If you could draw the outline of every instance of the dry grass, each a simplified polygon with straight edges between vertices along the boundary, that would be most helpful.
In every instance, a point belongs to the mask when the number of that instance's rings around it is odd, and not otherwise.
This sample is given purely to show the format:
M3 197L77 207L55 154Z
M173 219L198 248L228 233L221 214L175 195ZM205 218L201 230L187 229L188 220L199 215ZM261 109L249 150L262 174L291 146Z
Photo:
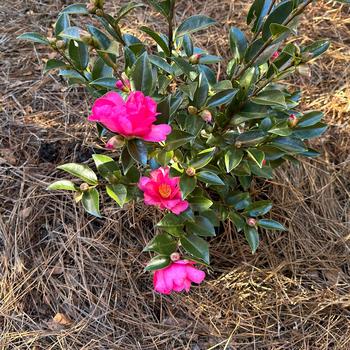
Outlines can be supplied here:
M287 233L268 233L262 237L262 245L255 257L250 254L243 238L228 224L222 234L211 242L213 264L206 283L186 294L163 297L153 293L150 274L142 272L148 256L141 253L142 248L152 235L157 213L139 203L124 210L109 208L106 220L92 219L73 203L69 195L59 195L46 192L45 187L59 174L54 170L57 163L87 160L92 152L93 130L83 120L92 101L82 90L66 89L57 76L41 77L41 58L46 56L44 48L17 42L14 38L23 31L46 29L66 1L14 0L0 4L1 115L0 182L1 215L0 220L1 277L0 290L0 349L170 349L255 349L291 349L350 350L350 277L349 255L350 130L348 126L350 107L350 31L349 10L331 2L318 2L303 20L302 41L318 38L331 38L333 48L311 67L312 78L303 77L289 82L293 86L301 85L305 92L305 106L324 110L331 128L326 135L313 143L323 152L322 158L279 169L274 181L264 183L263 190L276 203L273 216L285 222L289 229ZM227 47L225 30L231 25L241 24L248 5L245 1L221 0L212 1L182 0L179 5L178 19L194 13L196 9L224 22L224 27L212 29L202 43L214 53L225 54ZM160 26L159 17L139 11L132 21ZM56 324L52 318L58 313L64 314Z

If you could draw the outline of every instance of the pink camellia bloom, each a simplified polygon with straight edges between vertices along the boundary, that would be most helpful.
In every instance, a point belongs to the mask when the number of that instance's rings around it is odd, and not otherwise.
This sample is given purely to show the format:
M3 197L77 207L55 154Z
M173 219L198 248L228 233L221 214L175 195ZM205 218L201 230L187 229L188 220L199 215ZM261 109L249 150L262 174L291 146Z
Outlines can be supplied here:
M189 291L191 286L191 282L199 284L204 280L205 276L205 272L195 268L193 265L196 263L191 261L185 260L180 260L173 262L168 266L160 270L155 271L153 280L155 292L156 291L163 294L169 294L173 291L180 292L184 290L187 292Z
M148 205L155 205L162 209L167 209L177 215L184 211L188 208L189 204L187 201L183 200L179 185L180 181L180 177L170 177L169 174L170 169L168 167L164 168L159 168L151 172L149 177L141 177L141 178L138 184L139 189L144 192L144 202Z
M92 121L97 121L113 132L117 133L125 137L134 137L142 139L146 141L159 142L164 141L172 129L169 125L165 124L154 125L158 115L156 102L150 97L146 96L140 91L130 93L126 102L122 98L117 92L109 92L96 100L92 108L92 113L87 120Z

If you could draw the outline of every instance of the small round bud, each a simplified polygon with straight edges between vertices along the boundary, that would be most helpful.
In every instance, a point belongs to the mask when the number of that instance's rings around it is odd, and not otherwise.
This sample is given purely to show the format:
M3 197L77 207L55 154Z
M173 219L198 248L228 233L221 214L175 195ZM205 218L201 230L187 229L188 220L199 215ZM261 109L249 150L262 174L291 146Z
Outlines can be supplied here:
M63 40L58 40L56 43L56 45L57 49L61 49L61 50L65 49L66 44L65 43Z
M190 167L186 169L186 174L191 177L195 176L196 172L195 168L191 167Z
M102 17L103 17L104 13L102 9L98 8L95 13L97 16Z
M210 123L212 120L212 115L210 111L209 110L206 110L202 111L200 115L203 120L208 123Z
M301 75L306 77L309 78L311 77L311 72L308 66L306 65L299 65L296 70L297 70L297 72Z
M82 183L80 186L80 190L83 192L87 191L88 189L89 191L90 186L86 183Z
M202 55L200 54L196 54L192 55L189 59L189 62L192 64L198 64L200 59Z
M248 218L246 222L247 222L248 226L253 227L255 227L257 222L256 219L252 218Z
M117 136L114 136L110 139L108 141L105 146L106 148L110 150L114 150L118 148L122 147L125 145L125 141L123 137L119 135L115 135Z
M242 142L238 141L236 141L234 145L235 145L236 148L241 148L242 146Z
M179 253L177 252L175 252L171 254L170 257L171 261L175 262L176 261L180 260L181 257Z
M47 37L48 42L49 40L50 45L54 46L56 44L57 40L55 37Z
M293 128L294 127L297 125L299 120L298 119L295 115L296 114L291 114L288 119L288 125Z
M271 57L271 62L275 61L279 56L280 55L279 51L275 51Z
M188 109L188 113L191 115L197 115L198 111L198 109L194 106L189 106Z
M266 159L263 159L262 164L262 166L265 166L267 162Z

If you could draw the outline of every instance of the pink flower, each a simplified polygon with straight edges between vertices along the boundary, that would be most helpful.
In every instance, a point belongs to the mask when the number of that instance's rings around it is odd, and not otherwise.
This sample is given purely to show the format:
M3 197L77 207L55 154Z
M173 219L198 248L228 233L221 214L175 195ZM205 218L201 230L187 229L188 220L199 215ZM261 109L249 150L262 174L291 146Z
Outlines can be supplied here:
M169 177L169 167L165 168L159 168L155 170L150 173L150 177L141 177L138 185L139 189L144 192L144 202L148 205L154 205L159 206L160 209L167 209L177 215L186 210L189 206L188 202L183 200L179 185L180 177Z
M271 57L271 60L272 62L278 58L280 54L279 51L275 51Z
M196 263L191 261L185 260L180 260L173 262L170 265L163 269L155 271L153 281L154 285L154 289L158 292L164 294L169 294L173 291L180 292L184 290L187 292L189 291L191 286L191 282L199 284L204 280L205 276L205 272L195 268L193 265Z
M109 92L96 100L92 108L92 113L87 120L92 121L97 121L113 132L117 133L125 137L134 137L142 139L146 141L159 142L164 141L166 137L171 131L171 127L166 124L153 125L156 120L157 112L157 103L150 97L146 96L141 92L138 91L130 93L126 102L122 98L117 92Z

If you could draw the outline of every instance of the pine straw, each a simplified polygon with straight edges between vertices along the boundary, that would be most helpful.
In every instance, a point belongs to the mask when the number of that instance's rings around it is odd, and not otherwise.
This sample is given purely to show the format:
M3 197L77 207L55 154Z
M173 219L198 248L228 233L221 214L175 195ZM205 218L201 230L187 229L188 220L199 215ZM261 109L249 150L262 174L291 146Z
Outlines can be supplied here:
M93 151L93 128L83 120L92 101L81 90L65 88L57 76L41 77L41 57L46 56L44 49L13 40L22 31L45 29L53 20L64 1L14 1L1 5L1 67L0 78L2 103L0 161L1 210L0 225L1 272L0 297L0 348L5 349L253 349L350 349L350 280L349 251L350 133L348 125L349 115L350 74L349 69L350 47L349 10L331 2L317 4L304 21L301 41L307 42L312 38L332 38L332 49L311 67L312 76L289 81L291 88L301 85L306 94L305 103L306 108L322 108L331 127L326 135L312 143L324 154L319 159L286 166L276 172L275 180L258 183L253 190L258 196L267 196L275 202L273 217L285 222L289 229L287 233L263 233L261 247L253 257L243 239L228 223L222 234L211 241L213 263L206 282L189 293L164 297L153 293L150 275L142 270L149 257L140 251L154 233L154 225L159 216L153 209L138 203L122 210L107 206L105 220L94 219L84 214L81 208L73 203L69 195L49 193L44 189L54 178L62 175L54 170L56 165L68 161L85 161ZM178 19L200 11L224 22L224 26L211 29L202 42L212 53L227 54L226 31L229 26L240 24L248 5L245 1L222 0L218 1L182 0L179 5ZM140 10L130 23L148 23L158 28L161 22L157 14L147 15ZM62 313L65 325L54 323L52 318L58 313Z

